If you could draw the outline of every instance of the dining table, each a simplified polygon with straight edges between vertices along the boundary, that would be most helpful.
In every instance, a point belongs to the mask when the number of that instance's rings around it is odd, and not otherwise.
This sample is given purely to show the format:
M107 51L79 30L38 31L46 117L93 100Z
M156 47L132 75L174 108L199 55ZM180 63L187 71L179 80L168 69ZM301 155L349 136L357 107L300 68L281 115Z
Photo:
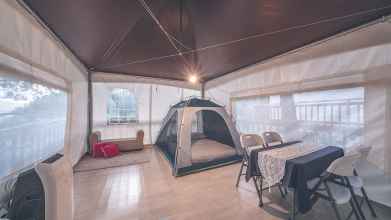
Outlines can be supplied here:
M290 219L294 220L297 213L303 214L309 211L316 201L312 198L317 188L312 188L306 183L321 176L327 169L332 162L340 157L344 156L344 151L341 147L305 143L301 141L292 141L265 148L262 146L252 148L249 153L248 164L248 168L246 172L246 182L255 177L262 178L261 185L258 189L262 191L269 190L276 185L281 186L288 191L293 193L292 200L289 211ZM262 192L257 194L262 196Z

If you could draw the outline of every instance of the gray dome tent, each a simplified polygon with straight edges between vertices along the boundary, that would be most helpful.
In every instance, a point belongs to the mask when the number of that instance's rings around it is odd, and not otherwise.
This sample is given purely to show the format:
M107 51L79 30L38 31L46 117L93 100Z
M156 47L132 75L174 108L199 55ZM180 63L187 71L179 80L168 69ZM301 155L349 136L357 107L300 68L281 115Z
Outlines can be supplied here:
M156 144L164 154L170 163L173 169L173 175L179 176L202 170L221 166L241 161L241 151L239 139L239 135L232 121L223 107L209 100L194 98L188 100L182 101L172 106L163 122L162 128L157 139Z

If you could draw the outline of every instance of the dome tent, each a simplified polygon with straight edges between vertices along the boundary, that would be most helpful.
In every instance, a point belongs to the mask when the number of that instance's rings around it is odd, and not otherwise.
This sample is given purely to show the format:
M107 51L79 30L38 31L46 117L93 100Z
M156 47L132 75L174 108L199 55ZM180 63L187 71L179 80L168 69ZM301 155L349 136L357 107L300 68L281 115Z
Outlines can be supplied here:
M239 162L242 158L238 132L237 132L233 123L223 107L209 100L194 98L179 102L172 106L163 122L163 126L159 133L156 144L166 157L172 166L174 176L179 176L203 170Z

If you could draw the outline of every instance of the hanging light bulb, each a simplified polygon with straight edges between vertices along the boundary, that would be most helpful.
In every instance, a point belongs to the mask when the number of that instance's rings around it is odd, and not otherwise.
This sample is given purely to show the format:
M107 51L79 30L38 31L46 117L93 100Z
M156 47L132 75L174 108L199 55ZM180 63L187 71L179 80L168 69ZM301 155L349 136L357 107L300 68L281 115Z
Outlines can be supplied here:
M195 74L191 74L188 79L190 83L194 84L198 82L198 76Z

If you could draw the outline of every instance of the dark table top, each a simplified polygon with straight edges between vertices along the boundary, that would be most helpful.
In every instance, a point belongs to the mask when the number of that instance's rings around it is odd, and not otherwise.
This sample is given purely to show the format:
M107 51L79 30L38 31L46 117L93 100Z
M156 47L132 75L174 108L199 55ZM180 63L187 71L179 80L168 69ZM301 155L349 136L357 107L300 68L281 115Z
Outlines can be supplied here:
M285 187L294 189L296 194L297 201L296 202L299 213L304 213L310 210L312 206L311 199L312 191L307 186L307 181L320 176L334 160L344 155L343 149L335 146L328 146L316 151L293 159L287 160L285 166L285 173L282 182ZM274 149L278 147L285 147L299 142L291 142L283 145L279 145L272 148L264 149L258 149L251 151L249 158L249 165L246 174L246 178L247 182L252 176L262 176L258 166L258 153L265 150Z
M265 148L261 148L253 149L250 153L249 158L248 167L246 171L246 181L248 181L254 176L261 176L261 174L260 170L258 166L258 154L259 152L273 149L280 148L288 146L299 143L301 143L301 141L291 141L289 142L288 142L270 147Z

